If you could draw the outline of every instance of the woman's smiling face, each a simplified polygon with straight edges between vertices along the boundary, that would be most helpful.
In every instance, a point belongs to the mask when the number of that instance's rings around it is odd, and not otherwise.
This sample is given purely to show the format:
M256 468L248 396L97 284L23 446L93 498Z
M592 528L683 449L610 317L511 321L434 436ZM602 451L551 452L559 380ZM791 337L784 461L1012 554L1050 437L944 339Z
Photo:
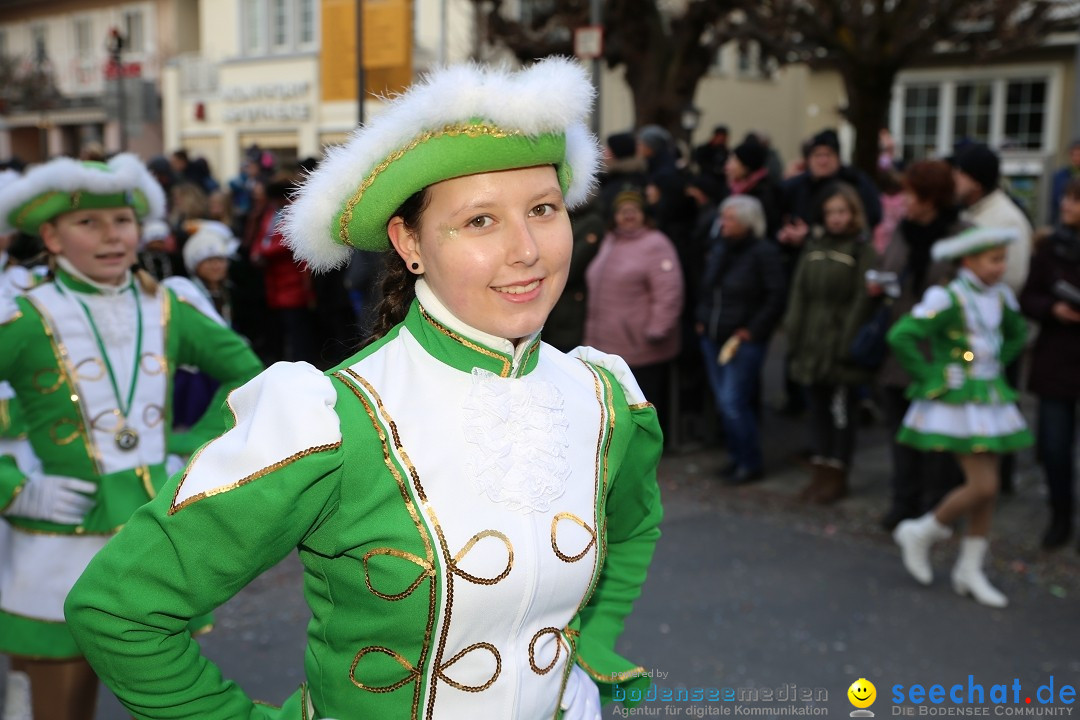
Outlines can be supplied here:
M399 217L392 218L387 228L392 242L407 265L417 263L431 291L461 321L488 334L514 341L539 331L566 284L572 245L572 230L555 170L551 165L476 174L439 182L427 188L427 203L414 236Z

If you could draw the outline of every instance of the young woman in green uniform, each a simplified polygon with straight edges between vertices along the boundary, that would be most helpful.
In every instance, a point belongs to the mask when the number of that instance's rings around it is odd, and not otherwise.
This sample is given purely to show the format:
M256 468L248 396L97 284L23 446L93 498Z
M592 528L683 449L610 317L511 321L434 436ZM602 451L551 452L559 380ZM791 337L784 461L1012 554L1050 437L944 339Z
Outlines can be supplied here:
M138 718L381 718L494 718L596 720L602 701L648 685L642 667L619 656L614 647L651 560L662 514L655 472L663 444L655 414L622 360L585 348L566 355L541 342L541 328L565 284L573 242L567 209L587 199L600 153L584 124L594 93L585 70L569 60L547 59L517 73L466 65L439 70L398 98L327 157L307 180L289 210L286 234L297 256L318 270L346 263L352 248L389 251L377 340L325 374L303 363L279 363L231 395L231 429L203 447L157 499L146 506L92 563L69 597L66 610L81 647L124 704ZM304 660L306 682L278 711L256 703L206 659L184 629L189 618L221 603L296 548L304 567L304 592L312 612Z
M186 433L171 433L171 376L179 363L199 366L222 382L218 407L227 393L258 373L262 366L244 341L141 273L132 273L140 219L163 212L164 193L135 156L122 154L103 164L60 158L36 168L0 191L0 234L12 228L40 236L55 263L54 278L17 297L0 295L0 377L13 387L40 470L20 467L12 456L0 456L0 513L11 529L9 556L0 573L0 650L12 656L8 695L9 708L32 705L32 717L64 720L93 717L98 682L64 622L63 605L67 593L88 562L143 503L153 497L166 480L167 455L186 455L225 428L220 414L212 411ZM122 576L112 576L110 583L124 587Z

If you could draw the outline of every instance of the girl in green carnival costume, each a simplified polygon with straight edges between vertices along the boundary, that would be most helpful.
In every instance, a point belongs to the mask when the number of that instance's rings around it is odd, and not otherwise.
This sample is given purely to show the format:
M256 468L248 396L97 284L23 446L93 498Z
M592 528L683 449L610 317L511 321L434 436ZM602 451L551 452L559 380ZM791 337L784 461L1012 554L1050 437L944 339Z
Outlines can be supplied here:
M662 513L655 474L663 442L655 415L623 361L585 347L566 355L541 342L541 329L566 282L573 242L567 209L583 202L591 191L600 153L584 124L594 93L584 68L566 59L547 59L518 72L463 65L440 70L395 99L311 174L288 211L285 233L296 255L317 270L345 264L354 248L389 251L376 340L325 374L304 363L278 363L229 397L231 428L199 450L186 468L95 558L68 598L65 612L82 649L123 703L139 718L304 718L457 719L494 718L596 720L603 700L649 683L642 668L616 654L615 644L649 567ZM304 662L306 681L279 710L254 702L201 654L185 628L189 618L217 606L296 548L304 567L304 592L312 613Z
M10 382L23 413L28 440L42 467L19 465L11 454L0 457L0 514L11 530L9 554L0 574L0 650L12 656L4 720L34 717L59 720L92 718L99 683L64 623L63 604L67 593L89 561L142 504L154 496L167 479L167 454L186 455L225 427L219 413L209 413L186 433L171 433L171 376L178 363L198 365L223 382L219 407L228 391L254 376L262 367L244 342L141 272L132 272L141 219L163 213L164 193L134 155L119 155L105 164L61 158L38 167L0 190L0 234L13 229L40 236L55 263L54 277L19 296L0 295L0 379ZM123 576L112 576L109 583L124 588Z
M913 400L897 439L922 451L950 451L956 454L965 475L965 483L948 494L933 510L920 518L902 521L893 532L907 570L919 582L928 586L933 579L929 555L931 545L950 536L950 525L964 517L968 522L952 577L953 588L961 595L970 594L977 602L993 607L1005 607L1008 599L986 579L983 569L998 482L998 456L1030 445L1033 440L1015 403L1017 395L1004 378L1003 368L1021 353L1028 331L1012 291L1001 282L1006 266L1006 245L1014 239L1010 229L975 228L933 245L933 260L957 260L960 266L957 278L944 287L932 286L910 313L899 320L888 335L897 358L913 378L907 394ZM919 349L919 343L928 341L932 355L928 363Z

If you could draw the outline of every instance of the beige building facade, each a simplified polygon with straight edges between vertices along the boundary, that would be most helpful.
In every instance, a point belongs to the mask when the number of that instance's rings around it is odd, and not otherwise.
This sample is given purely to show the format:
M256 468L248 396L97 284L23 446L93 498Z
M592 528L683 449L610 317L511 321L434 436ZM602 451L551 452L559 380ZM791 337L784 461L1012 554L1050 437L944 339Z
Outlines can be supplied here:
M26 162L37 162L60 154L75 154L88 143L101 143L108 153L126 149L148 156L162 151L161 88L162 67L175 55L192 50L199 7L198 0L142 0L134 2L102 2L98 0L9 0L0 5L0 55L13 63L18 74L39 71L53 78L56 93L21 93L11 84L5 89L0 119L0 158L16 156ZM120 53L120 72L110 58L109 43L115 30L125 41Z

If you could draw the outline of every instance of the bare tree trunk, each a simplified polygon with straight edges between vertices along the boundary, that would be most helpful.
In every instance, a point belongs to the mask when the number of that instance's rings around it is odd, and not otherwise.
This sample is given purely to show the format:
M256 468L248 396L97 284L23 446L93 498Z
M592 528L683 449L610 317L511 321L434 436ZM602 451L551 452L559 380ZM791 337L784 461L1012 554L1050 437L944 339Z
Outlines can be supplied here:
M888 126L888 116L892 93L892 88L897 72L893 69L849 67L843 74L848 100L846 116L855 131L855 146L852 160L854 165L872 178L876 178L879 153L878 136L881 129Z

